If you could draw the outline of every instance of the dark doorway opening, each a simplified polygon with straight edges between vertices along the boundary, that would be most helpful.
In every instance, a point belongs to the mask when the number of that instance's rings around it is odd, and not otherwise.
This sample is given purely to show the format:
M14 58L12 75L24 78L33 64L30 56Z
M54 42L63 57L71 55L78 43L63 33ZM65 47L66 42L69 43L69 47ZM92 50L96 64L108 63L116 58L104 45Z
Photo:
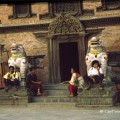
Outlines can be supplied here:
M71 76L70 69L72 66L78 73L79 71L79 63L78 48L78 43L76 42L71 42L67 43L60 43L59 45L59 49L60 63L60 68L61 82L68 80L70 80Z

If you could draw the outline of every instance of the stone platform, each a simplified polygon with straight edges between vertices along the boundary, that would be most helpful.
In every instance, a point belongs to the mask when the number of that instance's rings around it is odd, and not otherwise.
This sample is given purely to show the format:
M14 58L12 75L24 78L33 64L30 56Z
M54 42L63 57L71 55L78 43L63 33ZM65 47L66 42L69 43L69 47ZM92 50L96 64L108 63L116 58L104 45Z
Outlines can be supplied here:
M95 86L89 90L84 90L82 91L78 90L78 96L76 97L69 97L68 90L68 84L57 84L55 85L45 85L43 86L45 95L33 98L33 103L36 103L41 106L59 105L62 106L62 105L67 107L68 106L80 107L83 106L114 106L116 104L117 100L117 96L115 88L115 85L111 85L104 87L104 90L100 90Z
M47 85L43 85L44 92L43 96L30 96L30 95L25 88L21 87L18 91L15 91L14 88L10 90L7 92L3 89L0 90L0 105L14 105L14 106L18 105L22 105L26 106L32 104L32 105L43 106L53 106L70 107L76 107L93 106L113 106L116 104L117 100L117 93L115 89L115 85L111 85L107 86L104 87L104 90L100 90L96 87L94 87L89 90L84 90L82 91L78 90L78 96L76 97L69 97L68 88L68 84L49 84Z
M0 89L0 105L5 105L3 106L8 105L23 105L27 106L28 102L28 95L26 89L24 87L20 87L17 92L13 86L7 93L5 90L6 89Z
M80 90L78 93L77 101L77 105L75 106L114 106L117 102L117 93L115 89L114 90L115 86L108 86L104 87L104 90L99 90L96 86L92 86L94 87L89 90L84 90L81 92Z

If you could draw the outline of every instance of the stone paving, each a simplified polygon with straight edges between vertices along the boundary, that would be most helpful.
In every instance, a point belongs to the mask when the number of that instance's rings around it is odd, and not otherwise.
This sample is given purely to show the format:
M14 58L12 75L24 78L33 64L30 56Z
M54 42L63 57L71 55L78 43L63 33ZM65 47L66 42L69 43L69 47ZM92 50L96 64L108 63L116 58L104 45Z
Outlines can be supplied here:
M119 120L120 118L120 107L96 108L69 108L53 107L49 107L31 106L26 107L22 106L5 106L7 107L1 106L0 109L0 120Z

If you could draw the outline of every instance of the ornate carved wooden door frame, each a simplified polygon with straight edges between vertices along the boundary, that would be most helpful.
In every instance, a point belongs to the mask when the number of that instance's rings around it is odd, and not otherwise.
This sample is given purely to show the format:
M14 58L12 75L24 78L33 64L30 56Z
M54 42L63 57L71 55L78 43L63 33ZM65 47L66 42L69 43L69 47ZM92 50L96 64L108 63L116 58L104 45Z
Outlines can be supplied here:
M51 82L53 83L57 83L61 82L60 69L60 65L59 50L59 44L62 43L73 42L77 42L78 44L78 49L79 65L79 70L82 75L85 73L85 60L84 62L85 54L84 39L84 35L75 34L73 35L64 35L52 36L52 37L49 41L49 63Z
M50 79L52 83L57 83L61 82L60 71L59 51L59 43L70 42L77 42L78 44L79 63L79 70L81 73L82 75L85 71L85 60L84 62L85 54L85 48L84 41L85 33L84 28L82 24L79 19L74 17L70 15L65 14L61 14L61 15L55 18L50 24L48 29L49 45L48 43L49 53L49 67Z

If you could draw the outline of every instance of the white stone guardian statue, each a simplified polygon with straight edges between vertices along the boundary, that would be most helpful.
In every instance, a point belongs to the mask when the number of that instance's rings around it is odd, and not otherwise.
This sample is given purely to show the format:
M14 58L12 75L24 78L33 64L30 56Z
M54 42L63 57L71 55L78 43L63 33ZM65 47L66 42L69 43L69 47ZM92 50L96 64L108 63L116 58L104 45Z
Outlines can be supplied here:
M87 53L85 58L87 69L87 74L89 69L90 69L91 65L91 63L95 60L99 61L99 62L104 73L105 78L106 76L107 64L108 56L105 48L102 44L102 40L101 42L98 38L95 37L92 37L88 42L88 48Z
M11 47L11 56L8 60L8 65L11 66L17 67L20 68L21 80L22 78L21 82L21 86L25 86L25 82L26 74L28 67L28 62L26 57L26 53L22 45L21 44L17 44L13 43Z

